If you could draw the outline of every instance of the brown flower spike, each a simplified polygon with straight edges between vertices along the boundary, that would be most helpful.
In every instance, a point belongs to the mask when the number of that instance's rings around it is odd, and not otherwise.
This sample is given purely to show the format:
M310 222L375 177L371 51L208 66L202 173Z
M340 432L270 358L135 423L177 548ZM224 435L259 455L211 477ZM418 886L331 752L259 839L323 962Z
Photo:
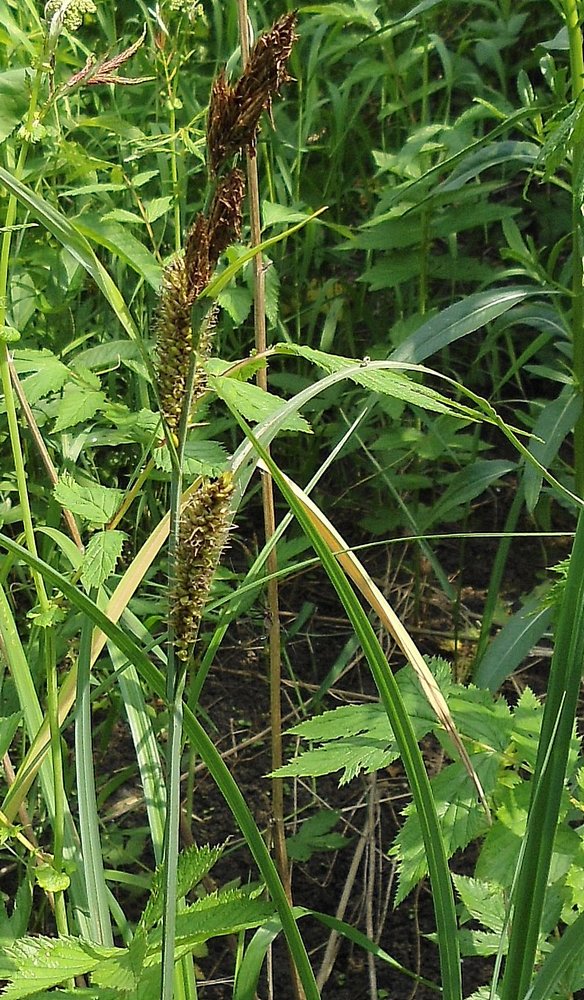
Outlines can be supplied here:
M287 71L287 64L295 40L296 12L291 12L278 19L269 31L260 36L251 53L249 61L241 77L234 86L228 84L223 70L213 83L207 127L208 161L211 174L217 174L228 159L242 148L247 147L253 151L260 116L264 110L270 110L273 97L284 83L291 79Z
M174 628L177 657L183 661L188 659L197 636L201 618L211 585L212 578L227 540L230 523L230 503L233 492L233 483L230 473L225 473L215 480L205 479L191 497L183 511L181 518L175 582L171 597L171 620Z
M187 236L184 252L174 257L163 273L161 294L156 324L157 340L157 378L160 402L168 425L173 432L178 430L192 352L196 350L201 361L206 360L209 354L211 334L215 324L215 313L205 319L195 341L192 328L192 310L196 300L209 282L221 253L240 236L242 220L242 203L245 189L244 176L240 170L234 169L227 174L217 186L208 217L202 214L198 215ZM198 365L193 394L193 402L205 391L204 371Z

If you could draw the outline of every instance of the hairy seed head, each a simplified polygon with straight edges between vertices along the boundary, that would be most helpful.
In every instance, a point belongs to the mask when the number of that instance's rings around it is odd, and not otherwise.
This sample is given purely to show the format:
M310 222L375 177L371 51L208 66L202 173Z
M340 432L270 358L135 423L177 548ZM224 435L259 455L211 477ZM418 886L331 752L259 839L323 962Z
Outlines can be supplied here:
M174 630L177 655L182 660L188 659L197 636L201 618L211 585L212 578L227 540L230 523L230 503L233 492L233 481L230 473L225 473L216 479L205 479L191 496L181 515L175 582L171 596L171 618Z

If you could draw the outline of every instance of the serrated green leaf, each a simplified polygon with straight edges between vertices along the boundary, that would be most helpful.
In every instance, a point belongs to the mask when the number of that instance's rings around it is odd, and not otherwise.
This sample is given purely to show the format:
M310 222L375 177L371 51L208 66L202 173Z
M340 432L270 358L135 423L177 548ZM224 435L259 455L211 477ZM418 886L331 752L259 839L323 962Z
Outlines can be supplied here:
M14 362L16 371L19 375L24 372L34 372L20 381L29 404L33 406L42 398L52 393L59 392L62 388L70 374L66 366L48 350L35 351L31 350L14 351Z
M274 904L270 901L256 897L259 890L245 887L206 896L187 907L177 914L176 931L176 940L177 952L185 954L195 946L212 938L234 933L263 924L267 920L274 916L276 910ZM150 960L160 961L161 928L157 928L149 936L148 956Z
M179 854L177 874L177 898L181 898L187 895L212 869L223 853L223 847L205 845L200 847L194 846L183 851ZM141 917L139 926L148 930L154 926L162 917L163 909L163 897L164 875L163 869L158 867L153 877L150 897Z
M389 745L387 740L375 740L365 736L354 736L328 743L323 747L305 751L299 754L294 760L275 771L274 775L280 777L303 776L317 777L343 770L339 783L343 785L351 780L361 772L372 773L392 763L399 756L395 745Z
M128 536L123 532L116 530L99 532L92 536L86 550L82 564L81 579L84 586L87 590L101 586L115 570L116 563L121 554L124 541Z
M4 991L2 995L10 1000L19 1000L78 976L90 973L108 953L108 950L73 937L64 936L60 938L34 937L23 937L4 949L6 957L15 963L16 971L10 975L11 982Z
M263 390L258 386L235 379L211 375L209 379L210 386L214 389L218 396L231 406L246 419L255 423L265 419L279 410L283 403L281 399ZM282 426L282 430L311 432L308 422L297 413L293 413L286 420Z
M57 433L82 422L91 420L99 410L103 409L107 402L105 394L100 391L91 390L75 384L69 384L64 391L63 396L59 402L58 413L53 430Z
M102 525L110 521L123 499L122 491L95 484L88 486L81 486L69 474L65 473L60 478L53 491L56 501L72 513L81 516L91 525Z
M309 861L313 854L319 851L328 851L342 849L350 842L348 838L333 830L340 817L340 813L335 810L323 809L302 823L298 833L286 839L287 852L289 857L298 861Z
M116 953L105 959L94 969L91 976L92 984L101 987L109 988L121 993L132 993L138 988L143 969L146 952L146 938L139 935L134 937L128 949L118 949Z
M450 764L432 780L431 785L447 855L451 857L456 851L465 847L489 828L486 816L477 799L476 792L461 762ZM399 860L399 881L395 904L398 905L427 873L427 860L418 818L412 804L404 810L408 815L390 851ZM494 782L499 764L498 759L492 755L480 753L472 756L473 766L483 786L490 787Z
M476 919L488 930L500 934L504 928L506 916L506 900L502 889L499 885L474 878L454 874L453 879L458 893L466 909L472 918Z
M183 473L192 477L202 475L215 476L225 470L228 460L227 454L222 445L215 441L203 441L191 440L186 443L183 465ZM167 447L154 449L153 456L156 467L165 472L170 473L172 468L170 456Z
M233 284L224 289L219 295L217 301L221 307L228 313L236 326L241 325L246 319L251 309L253 302L253 297L248 288L239 286Z
M152 223L168 212L174 200L172 196L164 196L149 200L144 202L144 206L148 222Z

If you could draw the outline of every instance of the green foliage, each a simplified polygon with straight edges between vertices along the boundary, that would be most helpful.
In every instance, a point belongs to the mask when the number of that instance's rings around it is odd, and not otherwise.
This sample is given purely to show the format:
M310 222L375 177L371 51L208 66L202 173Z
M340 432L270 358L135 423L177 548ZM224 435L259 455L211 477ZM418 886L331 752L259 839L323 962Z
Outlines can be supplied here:
M22 926L22 911L25 901L22 889L9 924L11 943L4 942L2 974L9 982L3 995L14 999L42 995L47 990L74 976L89 975L97 1000L105 998L157 997L159 988L160 974L160 931L158 925L162 917L161 871L154 878L150 898L139 922L135 936L127 948L109 948L75 937L45 938L13 933ZM200 952L202 945L212 937L234 933L263 923L274 914L274 905L263 898L263 887L248 886L242 889L228 888L211 893L182 908L177 918L176 960L183 955ZM189 893L213 867L222 853L220 848L203 847L190 849L179 856L178 884L180 897ZM95 996L92 988L62 994L78 997Z

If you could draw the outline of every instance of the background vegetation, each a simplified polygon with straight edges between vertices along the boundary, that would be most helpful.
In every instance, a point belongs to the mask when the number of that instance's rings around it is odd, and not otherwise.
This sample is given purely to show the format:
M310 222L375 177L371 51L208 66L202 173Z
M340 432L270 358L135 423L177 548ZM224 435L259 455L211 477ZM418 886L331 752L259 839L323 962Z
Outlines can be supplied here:
M214 80L241 80L242 4L87 0L42 5L0 0L0 368L2 383L0 498L0 745L4 761L0 974L7 996L120 997L266 996L404 996L568 998L584 989L583 786L577 712L584 638L584 539L578 519L584 493L583 64L580 2L349 1L298 5L295 43L275 94L262 98L261 132L234 143L233 162L258 172L262 252L253 224L254 195L188 308L184 378L201 398L173 424L164 398L182 376L161 333L181 290L171 283L195 218L213 218L216 182L209 167L208 107ZM261 774L277 771L265 811L270 779L231 774L210 692L225 691L245 716L263 696L264 651L243 671L242 636L263 645L270 644L272 749L261 756ZM211 557L196 549L184 603L197 626L186 642L177 634L176 579L198 523L180 535L180 506L218 482L227 506L222 522L205 521L201 535L219 540ZM399 948L404 900L429 878L431 957L413 959ZM346 859L347 881L320 912L301 880L335 850ZM379 822L380 782L398 765L409 795L390 835ZM290 16L292 4L251 2L253 40ZM395 925L378 899L378 858L397 872ZM117 823L112 808L126 785L140 789L136 824ZM280 694L290 697L294 727L283 767L279 739ZM219 789L203 837L197 821L204 772ZM341 937L366 958L367 968L352 982L346 952L333 964ZM358 869L368 903L362 917L346 909ZM209 593L201 590L201 564L215 568L224 534L235 521ZM215 938L226 938L217 993L209 982ZM341 802L365 805L365 825L341 821ZM263 531L271 480L276 491L277 532ZM319 638L319 615L342 622L335 637ZM292 971L269 956L285 937ZM212 340L204 332L214 302L220 308ZM280 636L277 596L276 580L286 588ZM258 339L258 313L266 316L268 351ZM287 837L271 861L271 829ZM239 642L235 671L227 650ZM528 664L531 686L516 676Z

